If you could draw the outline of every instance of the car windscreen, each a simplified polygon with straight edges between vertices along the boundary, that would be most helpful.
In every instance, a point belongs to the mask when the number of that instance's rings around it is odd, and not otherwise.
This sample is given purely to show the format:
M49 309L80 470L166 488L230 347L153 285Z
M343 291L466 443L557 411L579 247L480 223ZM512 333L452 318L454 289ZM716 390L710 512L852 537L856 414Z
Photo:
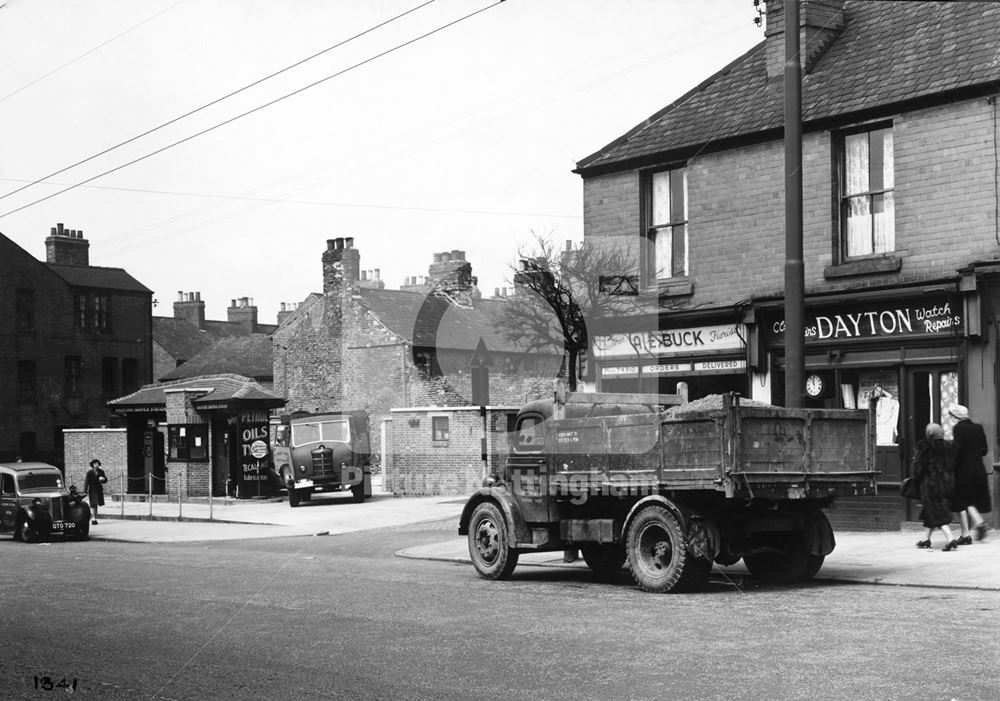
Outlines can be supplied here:
M21 491L62 489L62 479L60 474L53 472L30 472L18 475L18 483Z
M350 435L348 422L345 418L340 420L296 424L292 424L292 447L297 447L319 442L348 442Z

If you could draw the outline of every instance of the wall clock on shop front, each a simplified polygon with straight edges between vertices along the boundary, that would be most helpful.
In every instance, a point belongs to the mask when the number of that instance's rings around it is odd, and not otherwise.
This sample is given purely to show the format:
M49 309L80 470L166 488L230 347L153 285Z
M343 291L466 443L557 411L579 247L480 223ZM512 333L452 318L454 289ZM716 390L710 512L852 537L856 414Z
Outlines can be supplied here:
M812 374L808 375L805 382L805 387L807 395L811 398L817 398L821 396L824 390L824 381L822 376L813 372Z

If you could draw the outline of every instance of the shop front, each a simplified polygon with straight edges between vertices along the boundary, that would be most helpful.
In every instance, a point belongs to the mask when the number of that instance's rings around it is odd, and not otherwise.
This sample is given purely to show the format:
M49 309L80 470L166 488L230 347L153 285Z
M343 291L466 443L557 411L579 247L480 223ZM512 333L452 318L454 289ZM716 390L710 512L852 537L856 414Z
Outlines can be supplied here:
M876 432L879 497L842 501L829 515L835 525L869 529L898 528L900 522L917 519L913 503L898 497L899 480L908 475L914 449L929 422L942 423L948 436L954 422L946 410L960 401L960 382L967 329L963 301L954 285L942 285L918 290L889 290L873 293L815 297L806 299L805 332L805 406L820 408L868 408L871 400L875 399ZM751 343L760 345L758 372L766 373L772 404L784 404L785 341L783 309L778 305L759 304L754 313L759 323L751 331Z
M713 394L734 392L747 397L748 391L747 361L744 325L739 323L726 322L650 329L624 330L595 336L593 343L597 390L604 392L678 393L692 401Z
M130 395L108 403L115 412L127 418L127 492L137 494L166 494L185 498L230 496L245 498L271 496L274 484L270 476L271 458L268 440L268 422L271 411L285 405L284 400L271 394L250 379L234 375L221 375L195 378L176 382L147 385Z

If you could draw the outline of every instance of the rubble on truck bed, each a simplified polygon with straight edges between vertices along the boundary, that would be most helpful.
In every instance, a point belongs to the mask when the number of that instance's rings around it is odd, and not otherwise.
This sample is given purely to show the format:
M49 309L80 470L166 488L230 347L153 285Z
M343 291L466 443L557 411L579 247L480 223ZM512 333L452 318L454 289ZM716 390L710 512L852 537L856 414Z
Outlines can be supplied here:
M726 395L720 394L712 394L699 399L693 400L671 408L664 413L671 417L695 412L710 411L721 411L724 407ZM753 407L769 407L774 406L769 403L740 397L739 402L740 406Z

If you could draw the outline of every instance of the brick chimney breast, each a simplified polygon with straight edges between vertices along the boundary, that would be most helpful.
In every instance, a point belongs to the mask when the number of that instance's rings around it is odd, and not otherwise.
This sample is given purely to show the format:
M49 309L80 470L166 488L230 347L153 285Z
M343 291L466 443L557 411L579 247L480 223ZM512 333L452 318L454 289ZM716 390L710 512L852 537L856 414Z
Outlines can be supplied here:
M45 239L46 249L46 259L48 263L53 264L84 266L89 266L89 243L83 236L83 231L65 229L63 223L59 223L50 229L50 235Z
M800 8L800 49L803 57L802 70L807 73L813 68L826 50L845 27L844 0L802 0ZM766 0L766 63L768 80L780 80L784 73L785 54L784 39L784 0Z

